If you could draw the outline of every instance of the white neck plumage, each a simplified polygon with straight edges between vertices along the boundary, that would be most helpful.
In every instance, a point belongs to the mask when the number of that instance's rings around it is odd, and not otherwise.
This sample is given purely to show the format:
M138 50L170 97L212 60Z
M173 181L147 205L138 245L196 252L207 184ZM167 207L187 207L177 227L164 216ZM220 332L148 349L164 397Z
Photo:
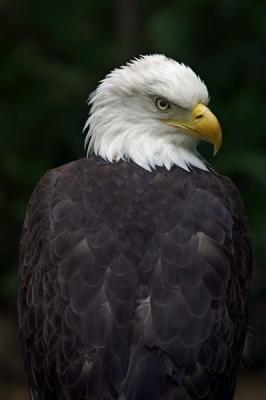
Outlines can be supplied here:
M93 153L102 157L110 162L116 162L120 160L129 160L150 171L158 166L163 166L169 170L175 165L188 171L190 166L199 168L203 170L208 170L204 161L198 153L196 149L197 142L192 138L186 135L182 134L173 135L172 131L168 132L164 125L162 125L162 132L158 132L158 126L156 126L157 132L153 128L152 123L143 125L141 124L117 124L113 118L108 119L109 123L103 123L103 121L97 113L92 112L86 124L85 129L89 128L86 138L86 143L88 155Z

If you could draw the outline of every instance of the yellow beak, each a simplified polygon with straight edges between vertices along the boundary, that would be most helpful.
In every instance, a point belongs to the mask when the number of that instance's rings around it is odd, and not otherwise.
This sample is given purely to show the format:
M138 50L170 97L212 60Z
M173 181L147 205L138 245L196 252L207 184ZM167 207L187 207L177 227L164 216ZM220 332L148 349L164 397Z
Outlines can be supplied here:
M213 144L214 148L214 156L218 153L222 143L222 132L221 127L218 120L214 114L202 103L198 103L191 112L187 121L171 120L172 119L162 120L162 121L167 124L171 126L180 128L190 135L199 139Z

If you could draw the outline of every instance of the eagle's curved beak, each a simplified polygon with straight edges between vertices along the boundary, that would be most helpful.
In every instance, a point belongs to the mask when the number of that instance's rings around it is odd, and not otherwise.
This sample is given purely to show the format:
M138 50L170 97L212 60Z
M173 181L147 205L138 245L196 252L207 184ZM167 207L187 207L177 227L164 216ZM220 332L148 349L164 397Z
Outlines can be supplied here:
M161 120L168 125L179 128L184 131L190 135L195 137L199 139L213 144L214 148L214 156L218 153L222 143L222 132L220 124L216 116L212 113L208 107L201 103L198 103L192 110L189 115L188 120L183 121L172 119Z

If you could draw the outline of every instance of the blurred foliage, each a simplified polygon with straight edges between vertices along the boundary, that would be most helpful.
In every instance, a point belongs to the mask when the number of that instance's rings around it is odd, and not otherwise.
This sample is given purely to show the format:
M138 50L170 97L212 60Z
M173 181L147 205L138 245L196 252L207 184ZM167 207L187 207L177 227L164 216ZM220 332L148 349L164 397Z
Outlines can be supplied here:
M259 330L266 329L262 316L265 312L266 294L266 228L266 119L265 84L266 1L224 0L217 2L210 0L149 1L119 0L58 0L54 1L18 0L0 0L0 21L1 25L0 104L1 137L0 152L0 216L1 220L0 237L1 241L0 296L3 306L14 307L16 299L17 262L19 237L27 201L38 180L46 170L80 157L84 156L82 130L88 111L85 100L101 78L114 67L137 55L156 52L163 53L191 66L207 84L211 97L211 106L221 121L224 133L223 149L214 161L211 157L209 148L202 147L203 152L220 172L230 176L238 186L247 206L249 216L255 256L255 267L251 304L256 305L252 318L260 320ZM266 346L263 340L257 350L257 361L262 363L266 352Z

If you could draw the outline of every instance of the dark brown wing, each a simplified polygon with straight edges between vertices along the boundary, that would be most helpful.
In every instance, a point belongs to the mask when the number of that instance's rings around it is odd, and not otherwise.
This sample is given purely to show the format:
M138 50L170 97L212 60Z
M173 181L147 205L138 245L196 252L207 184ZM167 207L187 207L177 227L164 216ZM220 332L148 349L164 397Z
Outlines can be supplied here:
M127 399L142 399L152 386L158 391L162 388L161 398L204 399L212 400L233 399L237 372L246 334L247 320L246 300L251 268L251 254L245 212L240 198L233 184L227 179L211 173L195 170L188 174L180 169L175 169L172 174L162 171L157 174L149 189L143 196L149 196L154 189L153 203L154 213L153 218L156 222L155 236L160 255L154 267L150 282L150 298L142 307L144 342L149 349L160 349L160 354L169 355L168 360L163 356L155 364L155 354L139 351L140 357L135 359L130 370L131 377L127 386ZM158 369L166 371L170 381L156 370L156 365ZM149 203L148 197L143 200L145 205ZM168 382L175 382L179 387L172 385ZM151 375L158 379L147 379Z
M50 399L87 399L116 398L123 390L122 386L126 377L130 353L132 329L135 313L139 280L136 268L145 254L147 243L154 227L147 224L146 209L139 213L133 211L139 208L140 194L151 177L145 182L133 175L128 177L127 164L117 170L103 162L94 159L88 160L84 159L47 173L41 180L33 194L28 207L21 244L19 296L18 301L22 347L33 398ZM154 256L149 253L145 266L149 275ZM132 181L136 185L132 189Z
M247 230L245 213L240 198L230 181L209 173L195 171L189 175L179 172L172 181L170 188L165 188L165 197L168 197L167 206L160 210L161 214L160 222L157 227L157 234L160 242L161 256L155 268L151 285L151 322L147 327L147 343L155 346L171 356L174 361L176 371L172 375L178 383L182 383L190 399L232 399L234 390L237 371L246 333L247 316L246 309L247 286L249 282L251 265L251 254ZM167 190L174 194L174 200L167 196Z
M233 395L235 378L246 330L246 295L250 264L250 254L246 231L246 221L233 185L214 174L195 171L188 173L178 168L167 171L161 167L151 173L129 163L109 164L96 158L77 161L50 172L41 180L33 195L28 208L21 245L19 310L22 346L33 399L123 399L127 400L162 399L231 399Z

